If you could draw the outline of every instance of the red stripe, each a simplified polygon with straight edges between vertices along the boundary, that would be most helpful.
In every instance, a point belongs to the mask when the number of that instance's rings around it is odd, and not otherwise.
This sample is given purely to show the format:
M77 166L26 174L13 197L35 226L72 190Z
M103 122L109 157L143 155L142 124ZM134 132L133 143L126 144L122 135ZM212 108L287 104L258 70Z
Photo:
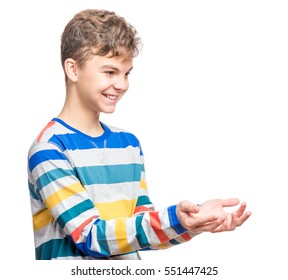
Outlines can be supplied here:
M97 216L94 216L90 218L84 222L77 228L71 233L72 239L75 241L73 242L77 242L80 237L82 231L85 226L91 222L91 220L94 220L92 219L97 218Z
M150 217L150 223L155 232L161 243L164 243L168 241L169 239L169 238L164 232L161 227L161 223L158 214L158 212L151 212L149 213Z
M41 139L46 130L55 124L55 121L50 121L40 133L37 138L37 142L39 142Z
M181 235L181 236L184 240L188 241L192 239L192 237L186 232Z
M150 211L150 209L144 206L137 206L134 211L134 215L136 213Z

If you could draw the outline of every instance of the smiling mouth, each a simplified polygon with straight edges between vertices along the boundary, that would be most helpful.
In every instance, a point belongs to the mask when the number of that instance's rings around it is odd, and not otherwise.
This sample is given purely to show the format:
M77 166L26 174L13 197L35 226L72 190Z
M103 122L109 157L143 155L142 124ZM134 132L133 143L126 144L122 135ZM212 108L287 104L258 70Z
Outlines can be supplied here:
M115 95L103 94L105 97L111 100L116 100L117 98L117 96Z

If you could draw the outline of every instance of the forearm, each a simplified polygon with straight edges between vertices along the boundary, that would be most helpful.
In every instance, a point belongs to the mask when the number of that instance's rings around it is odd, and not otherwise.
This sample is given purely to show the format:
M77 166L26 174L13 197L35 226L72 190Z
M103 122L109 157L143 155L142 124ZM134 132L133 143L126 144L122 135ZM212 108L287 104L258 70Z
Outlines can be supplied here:
M92 256L96 253L102 254L104 256L109 256L117 254L121 254L149 248L161 247L161 244L167 244L171 241L176 240L173 242L182 242L189 239L189 234L183 234L187 231L180 225L175 212L175 207L173 206L157 211L148 211L139 215L128 218L123 218L108 220L106 221L98 219L94 221L86 236L85 235L86 230L79 236L78 240L74 240L76 246L87 254Z

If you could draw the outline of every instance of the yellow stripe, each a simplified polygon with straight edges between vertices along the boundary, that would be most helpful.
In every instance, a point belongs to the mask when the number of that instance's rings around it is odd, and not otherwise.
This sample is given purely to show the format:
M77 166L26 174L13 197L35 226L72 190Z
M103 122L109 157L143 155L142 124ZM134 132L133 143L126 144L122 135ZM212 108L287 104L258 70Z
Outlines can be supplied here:
M35 230L38 230L52 222L54 220L52 216L48 210L49 209L46 209L38 213L33 216L33 226Z
M49 196L45 201L45 204L51 209L59 203L67 198L72 196L76 194L76 193L83 192L84 190L83 186L79 183L75 183L75 184L63 188Z
M126 218L124 218L116 220L115 227L116 239L118 244L118 248L120 249L122 253L130 252L133 250L129 244L128 243L126 229Z
M147 186L145 181L143 180L141 180L140 183L140 188L147 189Z
M155 247L157 247L161 249L166 249L172 247L167 244L159 244Z
M116 218L126 217L130 217L133 215L136 203L136 199L131 199L133 200L119 200L114 202L96 203L95 206L99 211L100 215L101 218L106 220Z

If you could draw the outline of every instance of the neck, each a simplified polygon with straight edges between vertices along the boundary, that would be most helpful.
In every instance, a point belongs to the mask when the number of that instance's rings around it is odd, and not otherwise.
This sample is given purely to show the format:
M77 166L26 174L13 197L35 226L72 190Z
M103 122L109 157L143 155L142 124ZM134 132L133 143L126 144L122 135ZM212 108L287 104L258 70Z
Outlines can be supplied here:
M83 133L92 137L97 137L102 135L104 131L103 127L102 127L100 122L99 119L100 114L97 115L89 118L85 117L80 114L70 114L68 113L64 110L62 110L60 114L56 117L62 120L69 125L74 128L82 132Z

